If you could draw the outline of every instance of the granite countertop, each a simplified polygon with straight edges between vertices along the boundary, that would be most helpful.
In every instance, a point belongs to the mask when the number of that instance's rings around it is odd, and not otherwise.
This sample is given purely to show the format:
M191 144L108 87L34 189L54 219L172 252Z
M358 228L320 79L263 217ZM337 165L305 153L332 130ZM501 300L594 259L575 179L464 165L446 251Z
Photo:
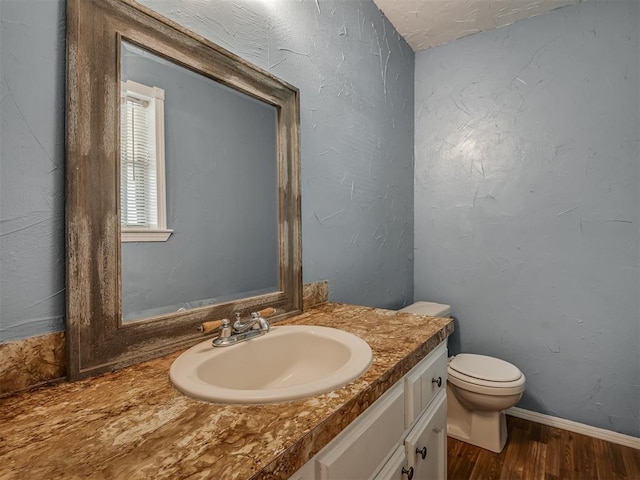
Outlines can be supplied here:
M373 365L357 380L338 390L306 399L270 405L231 405L211 404L186 397L172 387L168 378L169 367L180 352L111 373L74 383L62 383L0 399L0 479L53 478L175 479L182 478L204 479L287 478L307 461L453 331L452 319L427 317L365 307L327 303L279 324L309 324L334 327L356 334L368 342L374 353Z

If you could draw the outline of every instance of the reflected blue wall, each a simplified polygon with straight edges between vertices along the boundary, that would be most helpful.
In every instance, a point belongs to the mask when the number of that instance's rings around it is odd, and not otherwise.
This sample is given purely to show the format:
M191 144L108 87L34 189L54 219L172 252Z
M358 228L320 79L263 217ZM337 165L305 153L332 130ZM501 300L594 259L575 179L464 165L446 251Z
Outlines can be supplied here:
M279 285L278 262L278 197L276 147L276 108L149 54L136 54L132 52L122 56L122 79L162 88L165 92L164 109L167 216L168 227L174 231L166 242L123 242L122 247L122 310L124 319L139 318L248 296L253 292L277 292Z

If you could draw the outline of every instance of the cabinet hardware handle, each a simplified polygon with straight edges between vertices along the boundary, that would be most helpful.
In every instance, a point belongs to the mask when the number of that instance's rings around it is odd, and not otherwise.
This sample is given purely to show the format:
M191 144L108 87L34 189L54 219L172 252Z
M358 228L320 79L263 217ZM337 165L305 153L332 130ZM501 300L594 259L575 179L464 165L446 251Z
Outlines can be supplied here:
M403 475L407 475L408 479L408 480L412 480L413 479L414 471L413 467L410 467L408 470L403 467L401 473Z
M436 380L436 378L432 378L432 384L435 383L436 383L438 387L441 387L442 385L442 377L438 377Z
M419 454L423 460L426 458L427 454L427 449L425 445L422 449L420 449L416 448L416 454Z

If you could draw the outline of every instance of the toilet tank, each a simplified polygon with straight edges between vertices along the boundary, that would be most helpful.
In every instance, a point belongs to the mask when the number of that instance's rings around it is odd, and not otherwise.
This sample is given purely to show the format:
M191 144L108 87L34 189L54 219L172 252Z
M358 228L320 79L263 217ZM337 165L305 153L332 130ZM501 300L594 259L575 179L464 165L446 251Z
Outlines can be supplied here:
M451 305L441 304L433 302L419 301L401 309L399 312L404 313L409 313L437 317L451 317Z

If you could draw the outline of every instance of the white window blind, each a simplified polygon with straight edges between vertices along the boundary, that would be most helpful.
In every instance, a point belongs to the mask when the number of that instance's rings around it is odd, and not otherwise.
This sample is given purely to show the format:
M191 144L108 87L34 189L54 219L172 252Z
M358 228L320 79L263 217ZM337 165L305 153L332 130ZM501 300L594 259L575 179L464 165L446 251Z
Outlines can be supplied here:
M156 87L149 87L129 80L122 83L121 106L120 201L121 233L122 241L166 241L171 233L166 224L166 205L164 155L164 90Z
M155 128L154 121L155 115L153 102L132 97L127 95L124 100L122 111L121 160L121 224L126 227L151 228L158 229L157 212L157 174L155 144Z

